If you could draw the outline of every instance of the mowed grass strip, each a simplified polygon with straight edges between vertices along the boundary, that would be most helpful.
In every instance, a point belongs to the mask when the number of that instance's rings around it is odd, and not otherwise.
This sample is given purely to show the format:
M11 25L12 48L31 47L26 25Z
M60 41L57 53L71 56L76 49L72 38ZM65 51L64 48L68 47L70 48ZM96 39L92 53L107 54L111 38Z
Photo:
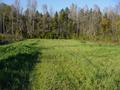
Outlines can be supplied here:
M29 90L120 90L120 46L116 45L105 45L87 42L81 42L78 40L58 40L38 39L30 39L24 41L5 46L0 46L0 57L0 64L1 64L3 60L7 60L9 56L15 56L16 58L16 53L21 53L25 54L28 53L31 55L36 52L37 52L37 57L32 59L32 61L38 61L28 70L27 68L29 67L23 66L27 69L23 70L22 68L23 72L25 71L30 72L26 74L30 77L25 80L30 82L25 87L20 84L18 84L18 88L22 87L22 90L25 88ZM29 62L28 57L24 59L27 60L27 64ZM11 47L17 48L13 50L12 50L8 48L12 48ZM6 50L5 52L6 48L9 49L8 52ZM23 59L21 58L20 60L18 57L18 61ZM15 71L12 68L11 71ZM14 86L14 83L11 84ZM15 65L16 64L12 65L15 66ZM21 80L21 78L18 79ZM3 66L2 69L4 68ZM15 87L12 90L14 89Z

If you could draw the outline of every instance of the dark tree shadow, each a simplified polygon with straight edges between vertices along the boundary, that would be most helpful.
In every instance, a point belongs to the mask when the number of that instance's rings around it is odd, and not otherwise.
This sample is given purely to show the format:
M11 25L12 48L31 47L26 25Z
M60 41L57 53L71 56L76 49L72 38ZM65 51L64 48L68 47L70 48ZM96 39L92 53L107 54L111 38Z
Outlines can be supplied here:
M39 53L37 52L33 52L30 54L19 54L15 56L11 57L8 57L8 58L4 60L0 60L0 90L27 90L28 86L30 82L29 77L30 73L33 69L35 65L38 61L38 59L37 61Z
M9 41L5 40L0 40L0 45L5 45L11 43Z

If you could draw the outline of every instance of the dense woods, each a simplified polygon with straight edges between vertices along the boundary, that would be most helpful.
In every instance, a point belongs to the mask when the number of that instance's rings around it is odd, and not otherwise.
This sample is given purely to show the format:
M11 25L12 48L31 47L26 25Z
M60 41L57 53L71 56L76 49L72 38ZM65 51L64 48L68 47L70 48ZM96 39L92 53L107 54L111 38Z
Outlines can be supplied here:
M120 39L120 3L113 7L106 8L102 10L96 5L95 4L93 8L88 8L87 6L80 8L77 5L73 4L69 7L64 8L66 9L61 9L60 11L54 12L51 10L49 10L47 5L44 5L42 6L43 12L38 12L36 8L37 8L37 1L35 0L28 0L27 9L25 10L22 9L22 7L20 7L20 0L15 0L15 2L10 6L3 3L0 4L0 39L5 39L5 38L9 39L18 40L26 38L41 38L60 39L71 39L71 38L87 40L94 40L111 41L118 42Z

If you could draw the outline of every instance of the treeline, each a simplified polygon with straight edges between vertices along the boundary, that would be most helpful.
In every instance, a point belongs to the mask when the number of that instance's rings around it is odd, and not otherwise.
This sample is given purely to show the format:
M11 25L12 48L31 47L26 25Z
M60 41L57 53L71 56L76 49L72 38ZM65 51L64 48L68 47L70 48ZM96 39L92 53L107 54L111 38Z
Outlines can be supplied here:
M77 5L73 4L69 7L67 7L64 9L62 9L58 12L53 12L52 10L48 10L48 9L47 5L43 5L43 11L42 13L37 11L36 8L37 8L37 4L36 0L30 0L28 3L27 10L23 11L20 7L20 0L15 0L15 2L13 5L9 6L5 4L1 3L0 6L0 31L1 35L0 37L4 37L4 35L5 35L12 39L17 40L25 38L42 38L59 39L63 38L65 39L69 39L73 38L87 40L100 40L113 41L118 42L120 39L120 3L113 7L106 8L103 10L102 10L96 5L94 5L94 8L89 8L86 6L82 8L78 8Z

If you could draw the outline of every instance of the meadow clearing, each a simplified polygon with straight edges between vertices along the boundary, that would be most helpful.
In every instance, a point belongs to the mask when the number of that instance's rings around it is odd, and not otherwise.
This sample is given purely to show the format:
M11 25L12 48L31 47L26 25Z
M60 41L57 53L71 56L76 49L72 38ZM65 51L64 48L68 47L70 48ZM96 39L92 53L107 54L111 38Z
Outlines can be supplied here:
M30 39L26 40L10 44L2 46L1 44L0 49L0 90L120 90L120 46L118 45L113 45L107 44L109 45L86 42L82 42L78 40L68 40L60 39L62 40L42 39Z

